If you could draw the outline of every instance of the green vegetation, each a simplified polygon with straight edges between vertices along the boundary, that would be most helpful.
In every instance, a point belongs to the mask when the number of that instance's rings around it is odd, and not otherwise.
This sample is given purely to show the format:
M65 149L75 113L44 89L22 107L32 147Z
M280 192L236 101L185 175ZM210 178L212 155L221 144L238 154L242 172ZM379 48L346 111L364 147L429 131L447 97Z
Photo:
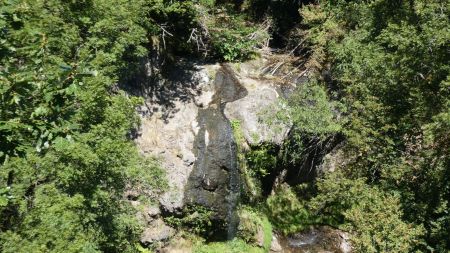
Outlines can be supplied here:
M325 88L328 95L322 104L315 98L324 96L312 90L294 95L289 106L293 111L285 119L293 123L300 136L309 141L312 135L326 141L327 136L341 134L346 140L343 150L347 160L338 171L317 180L313 198L296 197L300 200L293 206L297 209L284 224L306 224L310 213L318 217L318 224L330 224L351 232L355 249L360 252L399 252L426 251L445 252L450 249L449 233L450 229L448 206L450 184L448 178L450 165L448 116L449 112L449 88L448 42L450 38L449 7L445 1L334 1L306 6L301 9L310 55L307 67L316 74L311 84ZM294 141L290 157L303 157L310 147L303 141Z
M254 253L259 253L268 252L263 249L257 246L255 246L245 243L243 240L239 239L235 239L230 241L224 242L216 242L205 244L200 244L195 248L193 252L198 253L239 253L243 252Z
M241 206L238 212L240 221L237 238L230 241L222 242L210 242L208 243L201 240L197 240L193 252L198 253L238 253L242 252L259 253L269 252L272 239L272 227L267 217L262 212L248 206Z
M274 194L267 199L267 213L272 223L276 229L284 234L292 234L300 231L315 223L316 219L308 209L305 202L298 198L295 192L287 185L282 185Z
M277 161L276 152L271 144L261 144L255 147L251 147L251 150L246 153L245 155L249 168L251 168L251 172L253 177L257 177L262 178L266 176L277 167Z
M204 234L208 232L213 228L212 220L213 211L209 210L205 207L198 205L191 205L184 208L183 213L180 217L170 216L165 218L165 220L169 225L179 229L183 228L195 234Z
M212 27L211 32L212 51L220 57L227 61L232 61L249 59L255 56L256 50L258 46L262 46L265 41L268 40L268 34L244 19L243 15L227 16L216 12L217 17L214 24L211 24Z
M0 82L0 160L1 164L0 175L0 252L134 252L134 242L140 234L140 225L134 217L135 211L122 197L125 190L131 187L149 198L158 194L164 187L164 176L156 161L142 159L130 139L131 130L138 126L139 120L134 108L142 101L127 96L113 88L130 61L146 54L145 43L146 29L140 18L144 15L143 1L128 2L124 1L84 1L63 3L58 1L5 1L0 8L0 49L1 53Z
M170 65L182 55L205 60L238 62L258 56L260 47L273 46L297 59L299 70L308 75L308 81L299 85L266 123L278 121L291 126L288 140L278 148L266 143L251 147L246 144L239 121L231 121L238 148L238 157L248 199L242 201L255 206L240 208L242 221L238 239L226 242L198 243L196 252L267 252L272 228L284 234L295 233L313 225L328 225L349 232L356 252L448 252L450 248L450 63L450 21L450 6L446 0L388 0L280 1L258 0L239 1L189 0L86 0L72 1L50 0L4 0L0 6L0 252L147 252L138 242L142 227L125 193L131 190L141 203L152 203L169 186L157 160L140 156L132 140L140 123L135 109L144 102L120 90L150 58ZM165 217L165 221L174 227L205 236L213 229L210 210L200 206L189 206L178 216ZM307 169L314 170L325 154L336 147L337 141L345 161L337 161L335 170L316 174L306 183L297 179ZM271 196L264 196L262 184L268 177L277 177ZM264 246L256 246L254 239L260 228L264 236Z
M272 239L272 227L268 219L262 212L258 211L246 206L242 206L238 212L240 221L238 229L238 237L243 239L246 243L261 246L266 252L269 250Z
M272 227L266 216L261 212L247 206L243 206L239 208L238 214L240 221L237 238L224 242L206 242L200 238L193 238L194 244L193 252L198 253L236 253L244 252L259 253L268 252L269 250L272 238Z
M96 251L123 252L135 250L135 242L140 233L140 225L134 217L135 210L123 199L123 192L130 187L139 191L141 201L150 201L166 188L164 176L155 160L140 158L130 137L139 124L139 119L134 110L141 103L140 99L130 97L117 89L117 84L132 75L142 58L147 56L149 50L156 50L163 54L191 53L199 50L189 38L201 24L201 6L191 1L107 1L103 0L73 1L28 1L10 0L0 5L0 88L0 164L0 251L5 252L91 252ZM253 52L254 43L239 39L254 32L254 28L240 33L240 28L244 28L244 16L235 16L228 22L207 23L210 29L216 29L215 25L224 26L230 39L240 40L243 44L227 51L221 49L221 38L212 36L207 47L215 48L216 57L231 60L247 57Z
M231 120L231 126L233 130L234 138L237 144L237 155L241 176L245 183L243 186L244 200L254 204L258 201L262 201L262 180L275 170L277 166L277 151L274 145L266 143L250 146L248 145L241 128L240 122L237 120Z
M253 174L247 163L246 155L248 151L248 145L243 134L239 120L231 120L231 125L233 132L234 139L237 145L237 156L240 173L241 177L245 183L241 186L243 193L243 197L248 199L249 202L253 202L261 197L261 190L259 182L256 178L252 176Z
M406 221L402 220L403 213L401 208L399 196L390 192L384 191L376 186L367 185L363 178L351 180L344 178L339 172L328 175L317 184L319 194L308 203L311 212L320 215L320 220L324 223L340 226L341 228L350 232L355 236L352 238L354 248L359 252L406 252L413 251L415 247L419 246L418 237L424 234L422 226L410 223Z

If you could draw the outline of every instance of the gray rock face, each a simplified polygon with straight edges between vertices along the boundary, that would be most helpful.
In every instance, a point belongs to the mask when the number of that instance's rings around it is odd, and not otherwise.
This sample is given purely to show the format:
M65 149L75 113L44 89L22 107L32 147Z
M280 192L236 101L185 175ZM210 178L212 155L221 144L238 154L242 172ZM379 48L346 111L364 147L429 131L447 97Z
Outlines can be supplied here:
M277 144L281 144L286 137L290 127L281 123L269 125L262 122L261 118L266 118L275 115L280 96L277 85L267 80L261 80L257 78L250 78L246 77L240 79L241 83L248 91L248 96L227 104L225 108L225 115L231 120L239 120L245 138L248 143L254 145L263 142L267 142Z
M146 95L148 101L141 109L142 113L141 128L136 142L141 152L145 155L156 156L161 160L162 166L166 172L169 186L169 190L162 195L159 200L162 211L170 213L178 212L184 205L183 199L186 186L196 160L194 142L199 129L197 118L199 111L204 104L209 104L214 93L212 83L207 71L215 71L219 66L212 65L209 69L203 68L197 68L190 73L191 77L186 79L186 83L180 83L173 81L173 85L178 85L178 88L172 87L170 88L177 91L181 94L171 94L166 92L167 86L171 86L164 82L157 83L153 89L155 94ZM168 96L163 99L154 98L162 94Z
M144 231L142 235L140 240L142 244L147 245L154 243L154 242L165 241L167 240L175 234L175 230L172 228L166 225L162 219L157 219L149 224L149 225Z
M270 251L273 252L282 252L283 250L279 242L277 237L274 235L273 234L271 243L270 247Z
M260 247L264 247L264 232L262 228L263 227L258 227L256 237L255 235L256 245Z
M348 253L352 252L352 248L349 239L348 235L343 231L326 226L321 226L323 227L311 228L303 232L292 235L281 239L281 244L284 252L296 253L311 252L325 252Z
M167 175L170 190L164 193L160 198L160 204L166 212L175 212L183 206L184 187L192 170L195 160L195 156L193 152L193 144L195 136L196 120L198 109L192 102L181 108L167 123L156 114L149 118L143 118L141 128L141 135L137 142L142 153L158 157L161 161Z
M228 225L228 236L231 240L236 231L238 221L235 213L240 192L239 171L237 160L237 150L233 135L233 131L229 121L225 116L223 112L224 106L228 103L246 96L247 92L235 78L234 73L225 66L217 71L214 83L215 93L211 102L207 108L199 109L198 120L200 128L196 136L194 150L197 158L190 176L185 195L185 202L189 204L201 205L215 211L214 219L225 221Z
M139 201L130 201L132 206L133 206L137 209L140 210L136 215L137 219L143 223L147 224L155 220L160 217L160 215L161 211L160 211L159 207L151 205L149 206L143 206L141 202Z
M159 208L155 206L147 206L143 208L143 213L145 216L146 221L150 222L154 220L159 216L161 212Z
M328 172L332 172L336 171L339 167L343 166L351 160L347 157L346 157L344 152L342 149L342 145L338 145L330 152L324 156L322 162L318 167L317 169L319 174L323 174Z
M278 102L282 93L274 80L264 80L254 76L260 66L243 65L244 72L236 74L229 66L215 65L194 66L186 71L175 70L171 78L155 83L143 95L147 103L140 109L142 116L142 123L136 142L142 154L160 158L162 166L166 172L170 189L160 197L159 204L163 215L170 213L180 213L186 204L199 204L215 210L218 219L225 219L231 217L239 194L239 175L236 158L236 148L229 120L239 120L246 141L251 144L265 142L282 143L290 126L262 124L260 120L260 114L271 110ZM146 230L147 238L153 238L150 232Z

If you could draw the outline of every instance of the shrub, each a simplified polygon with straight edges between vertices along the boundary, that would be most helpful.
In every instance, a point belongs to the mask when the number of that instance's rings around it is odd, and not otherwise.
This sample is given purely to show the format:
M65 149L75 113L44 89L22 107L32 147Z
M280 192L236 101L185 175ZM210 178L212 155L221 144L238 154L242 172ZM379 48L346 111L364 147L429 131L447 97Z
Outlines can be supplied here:
M262 247L267 251L269 250L272 238L272 227L268 219L262 212L252 209L249 207L241 207L239 211L239 218L238 237L242 239L247 243L257 245L260 236L263 235L263 243Z
M311 200L309 209L321 217L321 222L333 225L350 232L353 245L358 252L410 252L418 246L419 242L419 238L423 233L423 227L406 222L402 218L403 215L399 197L395 194L387 192L380 188L366 184L364 178L356 179L348 179L338 172L329 174L318 182L318 195Z
M265 28L251 22L246 19L245 15L231 12L225 12L225 9L220 9L215 13L213 13L214 17L209 17L207 23L209 31L209 36L211 47L213 51L213 55L226 61L233 61L250 59L256 55L256 50L264 45L269 38L269 34Z
M277 159L276 154L272 145L268 144L262 144L256 147L252 147L250 151L245 154L247 162L249 169L255 174L253 175L261 178L266 176L276 168L277 163Z
M269 197L266 202L267 204L267 212L270 219L275 228L280 231L284 234L289 234L298 232L304 229L308 226L315 223L316 219L310 212L304 201L299 200L295 193L289 186L284 184L275 192L275 194Z
M190 205L183 208L183 213L181 217L177 217L173 216L165 217L165 221L170 225L176 228L184 228L196 234L203 234L211 230L213 225L211 221L212 216L214 212L205 207L200 205Z

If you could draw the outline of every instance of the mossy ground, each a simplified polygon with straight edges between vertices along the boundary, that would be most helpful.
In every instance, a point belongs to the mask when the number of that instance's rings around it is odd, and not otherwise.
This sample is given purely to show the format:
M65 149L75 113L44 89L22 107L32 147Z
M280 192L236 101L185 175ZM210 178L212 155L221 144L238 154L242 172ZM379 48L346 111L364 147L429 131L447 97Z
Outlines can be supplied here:
M252 253L262 253L266 252L264 249L257 246L254 246L245 242L244 240L240 239L233 239L235 240L224 242L216 242L205 244L201 244L196 247L193 252L196 253L239 253L243 252Z
M239 215L241 219L241 222L239 226L239 231L237 236L234 240L222 242L205 242L204 239L197 237L193 238L194 242L193 253L239 253L243 252L252 253L262 253L269 252L272 238L272 227L267 216L258 210L247 207L241 207L239 211ZM256 244L258 243L254 240L255 236L258 232L258 230L262 230L264 235L264 242L262 246Z

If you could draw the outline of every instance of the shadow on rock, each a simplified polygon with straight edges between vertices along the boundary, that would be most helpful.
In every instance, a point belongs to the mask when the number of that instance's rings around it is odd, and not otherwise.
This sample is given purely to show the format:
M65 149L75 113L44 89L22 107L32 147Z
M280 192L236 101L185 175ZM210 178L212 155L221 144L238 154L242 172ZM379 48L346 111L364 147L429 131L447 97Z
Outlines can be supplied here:
M180 60L173 64L163 65L154 57L145 59L135 70L133 74L120 82L124 84L120 87L133 96L144 97L144 104L139 111L143 116L151 116L155 113L161 113L161 117L166 121L170 119L178 110L176 102L187 103L193 101L195 97L201 95L201 89L200 85L209 81L204 79L209 77L200 75L200 65L195 62L187 60Z

